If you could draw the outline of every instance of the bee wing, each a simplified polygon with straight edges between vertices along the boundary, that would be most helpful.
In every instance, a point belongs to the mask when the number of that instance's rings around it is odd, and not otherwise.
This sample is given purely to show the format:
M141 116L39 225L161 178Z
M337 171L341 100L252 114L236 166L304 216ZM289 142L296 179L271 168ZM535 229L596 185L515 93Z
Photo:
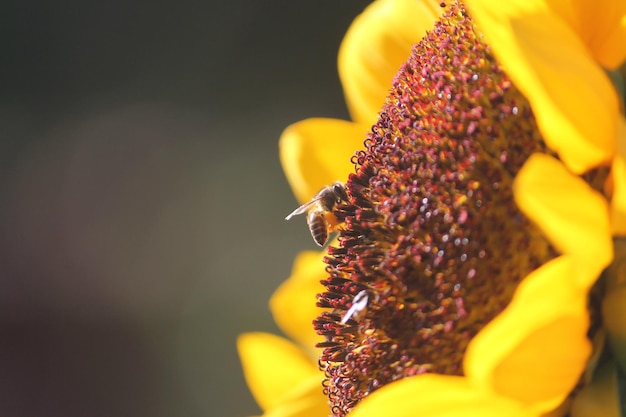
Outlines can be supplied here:
M346 312L342 318L340 323L344 324L348 322L354 315L358 315L366 309L369 299L368 294L366 290L362 290L355 296L353 300L352 305Z
M316 199L312 199L312 200L300 206L287 216L286 215L285 220L289 220L294 216L305 213L312 205L316 204L318 200Z

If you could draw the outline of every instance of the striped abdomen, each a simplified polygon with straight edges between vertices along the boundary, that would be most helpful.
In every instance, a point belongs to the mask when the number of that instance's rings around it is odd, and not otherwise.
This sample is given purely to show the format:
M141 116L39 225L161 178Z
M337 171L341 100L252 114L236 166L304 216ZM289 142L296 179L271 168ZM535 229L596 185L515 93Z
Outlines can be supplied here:
M328 225L325 216L324 211L320 210L312 210L309 214L307 218L307 223L311 234L315 242L320 246L324 246L328 238Z

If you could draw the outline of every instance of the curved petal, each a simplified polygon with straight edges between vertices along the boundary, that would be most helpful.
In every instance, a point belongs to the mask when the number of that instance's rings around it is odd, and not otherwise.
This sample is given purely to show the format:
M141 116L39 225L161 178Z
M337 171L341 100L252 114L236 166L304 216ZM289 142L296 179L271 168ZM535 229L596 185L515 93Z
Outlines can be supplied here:
M597 1L581 0L572 2L577 19L571 25L580 35L595 59L604 67L610 69L617 69L626 57L626 3L622 0L602 0L601 6ZM569 2L550 2L550 7L557 13L561 14L562 7Z
M281 136L279 143L280 159L287 178L299 202L303 203L310 200L321 188L338 180L344 181L354 169L351 159L356 150L363 148L363 142L370 127L336 119L312 118L294 124L287 127Z
M598 2L587 0L578 0L562 2L542 0L549 11L565 21L570 28L578 35L596 61L606 68L615 69L623 62L626 52L626 23L624 19L626 11L626 3L621 0L603 0L600 8Z
M612 166L612 173L614 180L614 191L611 206L612 214L611 218L612 234L615 236L626 236L626 158L620 156L615 159Z
M560 253L570 254L577 263L577 272L578 284L588 289L595 281L604 267L608 265L613 257L613 245L611 240L608 203L603 196L591 188L585 181L573 175L556 159L544 154L532 154L515 178L513 187L516 202L524 214L537 224Z
M581 173L601 164L609 163L615 152L619 107L617 94L609 79L600 66L596 64L580 37L558 16L551 11L542 0L505 1L493 0L466 0L471 13L499 61L516 86L531 103L538 125L548 146L557 152L565 164L576 173Z
M611 218L612 234L615 236L626 236L626 121L622 117L620 120L620 135L618 143L618 156L613 160L612 171L612 188L611 211Z
M554 408L564 400L574 387L585 369L586 362L591 352L591 345L586 336L589 324L587 305L587 291L578 288L570 281L576 267L569 257L562 256L545 264L527 276L520 284L509 306L482 330L470 343L465 355L464 370L468 378L482 386L487 386L502 395L527 403L541 403L552 404L548 409Z
M308 251L299 253L295 260L291 276L275 291L270 300L270 307L275 321L282 331L291 338L298 341L302 346L311 347L324 339L315 333L312 322L323 310L316 306L316 295L324 291L325 287L319 282L326 277L325 266L323 262L324 252Z
M437 1L401 0L378 0L370 5L365 11L354 20L343 40L339 51L338 62L338 69L349 111L354 121L373 124L384 102L392 83L393 78L409 55L412 47L431 28L443 9L439 6Z
M240 335L237 341L237 346L247 384L260 407L265 410L271 409L285 400L302 381L315 377L319 384L322 376L315 363L308 358L300 349L288 340L271 334L258 332L259 333L248 333Z
M301 382L288 398L284 399L280 404L264 413L262 417L317 417L329 415L329 408L326 397L322 392L320 375Z
M462 377L427 374L400 380L387 385L363 399L349 415L351 417L378 417L382 416L405 417L425 416L440 417L455 417L461 415L467 417L522 417L539 416L542 410L525 406L519 402L499 396L486 390L481 390L469 384L467 380Z

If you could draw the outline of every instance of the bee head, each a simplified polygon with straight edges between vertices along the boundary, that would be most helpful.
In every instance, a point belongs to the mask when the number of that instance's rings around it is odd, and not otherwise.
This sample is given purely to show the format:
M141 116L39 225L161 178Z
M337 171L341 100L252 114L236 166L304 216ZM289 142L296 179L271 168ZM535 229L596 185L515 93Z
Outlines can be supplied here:
M335 206L343 201L348 201L348 197L346 192L345 187L342 182L337 182L330 186L326 187L320 192L319 197L319 202L322 208L326 211L332 211L335 207Z
M341 182L337 182L333 184L332 189L334 196L335 194L336 202L337 204L342 202L346 202L348 201L348 197L346 191L345 185Z

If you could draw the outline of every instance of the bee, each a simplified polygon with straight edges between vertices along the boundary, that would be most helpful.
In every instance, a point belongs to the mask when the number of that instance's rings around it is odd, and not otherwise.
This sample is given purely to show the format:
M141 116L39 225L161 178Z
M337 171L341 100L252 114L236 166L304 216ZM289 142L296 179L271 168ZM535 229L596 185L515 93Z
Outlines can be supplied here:
M369 300L368 294L366 290L363 290L357 293L353 299L351 307L345 313L340 322L341 324L345 324L351 319L358 320L367 307Z
M348 196L344 184L340 182L336 182L333 184L325 187L321 190L308 202L297 208L284 219L290 220L293 216L308 212L307 223L310 232L317 245L324 246L327 242L329 233L334 229L338 222L332 212L339 203L344 202L348 202Z

